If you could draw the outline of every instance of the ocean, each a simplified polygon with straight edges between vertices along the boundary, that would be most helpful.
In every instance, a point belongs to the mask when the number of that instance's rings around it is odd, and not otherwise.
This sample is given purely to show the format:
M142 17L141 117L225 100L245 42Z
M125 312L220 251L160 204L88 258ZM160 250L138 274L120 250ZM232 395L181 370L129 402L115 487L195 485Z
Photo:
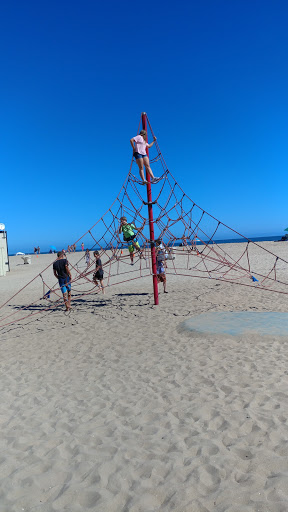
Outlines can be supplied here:
M274 241L280 241L282 235L268 236L252 237L249 239L253 242ZM217 244L236 243L245 243L246 239L244 238L236 238L232 239L219 239L209 243L212 244L213 242ZM50 252L50 248L46 249L46 251L44 247L44 250L41 249L41 254L47 254ZM181 246L181 240L179 238L172 246ZM16 252L9 249L9 256L12 256L16 254ZM101 247L87 247L91 250L99 250ZM24 254L34 254L34 252L29 250ZM197 240L196 245L203 245L203 243ZM82 252L80 246L75 252ZM107 245L106 249L111 249L111 247ZM64 249L68 245L63 244ZM173 244L167 244L171 246ZM204 243L207 243L205 240ZM24 252L22 248L22 252ZM164 241L165 244L165 238Z

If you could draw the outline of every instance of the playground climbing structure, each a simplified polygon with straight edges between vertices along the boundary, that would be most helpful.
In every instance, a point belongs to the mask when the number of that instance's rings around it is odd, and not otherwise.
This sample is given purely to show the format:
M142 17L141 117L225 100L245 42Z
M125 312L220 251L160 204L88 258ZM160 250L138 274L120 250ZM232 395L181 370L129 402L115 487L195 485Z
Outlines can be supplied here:
M196 203L184 192L174 176L167 166L157 140L151 150L150 161L154 174L161 177L157 184L151 184L149 175L145 178L149 181L144 186L139 178L137 164L132 157L129 171L117 197L104 215L83 234L75 243L89 249L92 256L94 250L98 250L103 264L105 286L108 294L114 289L121 290L121 285L125 282L152 278L151 289L154 293L154 303L158 305L155 240L161 239L165 247L166 274L178 276L192 281L193 278L208 279L262 289L288 295L288 261L279 257L260 244L253 242L214 217ZM10 298L0 305L0 328L16 323L26 323L42 313L63 306L62 293L53 274L52 261L46 268ZM95 259L92 257L90 264L86 264L84 251L73 255L67 254L72 277L72 307L73 300L101 293L93 281ZM135 253L134 265L131 265L127 245L119 231L120 220L121 216L126 216L128 221L144 228L137 235L144 257L140 258L140 253ZM141 125L148 133L148 141L153 139L154 133L147 115L143 113L139 122L138 133ZM264 268L257 270L257 252L260 248L263 253ZM230 244L216 242L219 240L237 240L241 239L241 243L233 244L234 250L230 251ZM34 300L29 304L27 300L27 290L32 290Z

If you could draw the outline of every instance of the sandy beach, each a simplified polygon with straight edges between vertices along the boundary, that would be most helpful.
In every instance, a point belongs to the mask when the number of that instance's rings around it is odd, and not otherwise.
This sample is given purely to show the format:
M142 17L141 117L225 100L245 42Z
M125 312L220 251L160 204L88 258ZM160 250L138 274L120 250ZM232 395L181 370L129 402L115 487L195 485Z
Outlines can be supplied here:
M27 320L1 328L1 387L0 512L54 512L58 511L145 512L288 512L288 336L262 336L253 333L237 336L189 332L183 328L183 321L201 313L239 311L288 312L288 295L208 279L188 278L167 274L167 295L159 284L160 306L154 306L152 280L143 269L143 278L107 287L105 296L95 292L74 297L72 313L65 315L62 301L55 309L44 310ZM32 255L32 265L24 265L20 257L10 257L11 272L0 278L0 300L2 304L54 260L55 255ZM2 315L40 298L41 286L37 280L3 309ZM262 245L286 259L287 245L263 241ZM260 271L267 272L267 255L256 248L254 257ZM79 259L78 253L68 256L74 265ZM230 244L229 251L239 250L238 244ZM50 267L47 274L53 283L53 275ZM186 256L177 255L178 261Z

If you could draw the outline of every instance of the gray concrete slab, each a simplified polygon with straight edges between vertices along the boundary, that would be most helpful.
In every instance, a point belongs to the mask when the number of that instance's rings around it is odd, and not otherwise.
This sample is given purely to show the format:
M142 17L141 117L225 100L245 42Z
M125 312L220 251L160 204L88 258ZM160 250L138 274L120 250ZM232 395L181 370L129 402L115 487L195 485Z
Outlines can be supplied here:
M180 325L184 330L205 333L223 334L224 333L235 336L244 334L246 332L253 332L262 335L273 335L288 336L288 313L282 312L211 312L209 313L204 313L186 320Z

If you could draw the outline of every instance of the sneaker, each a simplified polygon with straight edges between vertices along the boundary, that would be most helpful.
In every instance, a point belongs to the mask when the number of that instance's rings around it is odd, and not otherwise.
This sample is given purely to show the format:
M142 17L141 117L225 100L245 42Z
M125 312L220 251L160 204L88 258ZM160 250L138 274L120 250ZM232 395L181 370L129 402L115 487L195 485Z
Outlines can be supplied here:
M147 182L149 181L145 180L142 182L142 185L145 185L149 183Z
M151 183L154 184L158 183L159 182L161 178L159 177L153 177L155 178L151 179Z

